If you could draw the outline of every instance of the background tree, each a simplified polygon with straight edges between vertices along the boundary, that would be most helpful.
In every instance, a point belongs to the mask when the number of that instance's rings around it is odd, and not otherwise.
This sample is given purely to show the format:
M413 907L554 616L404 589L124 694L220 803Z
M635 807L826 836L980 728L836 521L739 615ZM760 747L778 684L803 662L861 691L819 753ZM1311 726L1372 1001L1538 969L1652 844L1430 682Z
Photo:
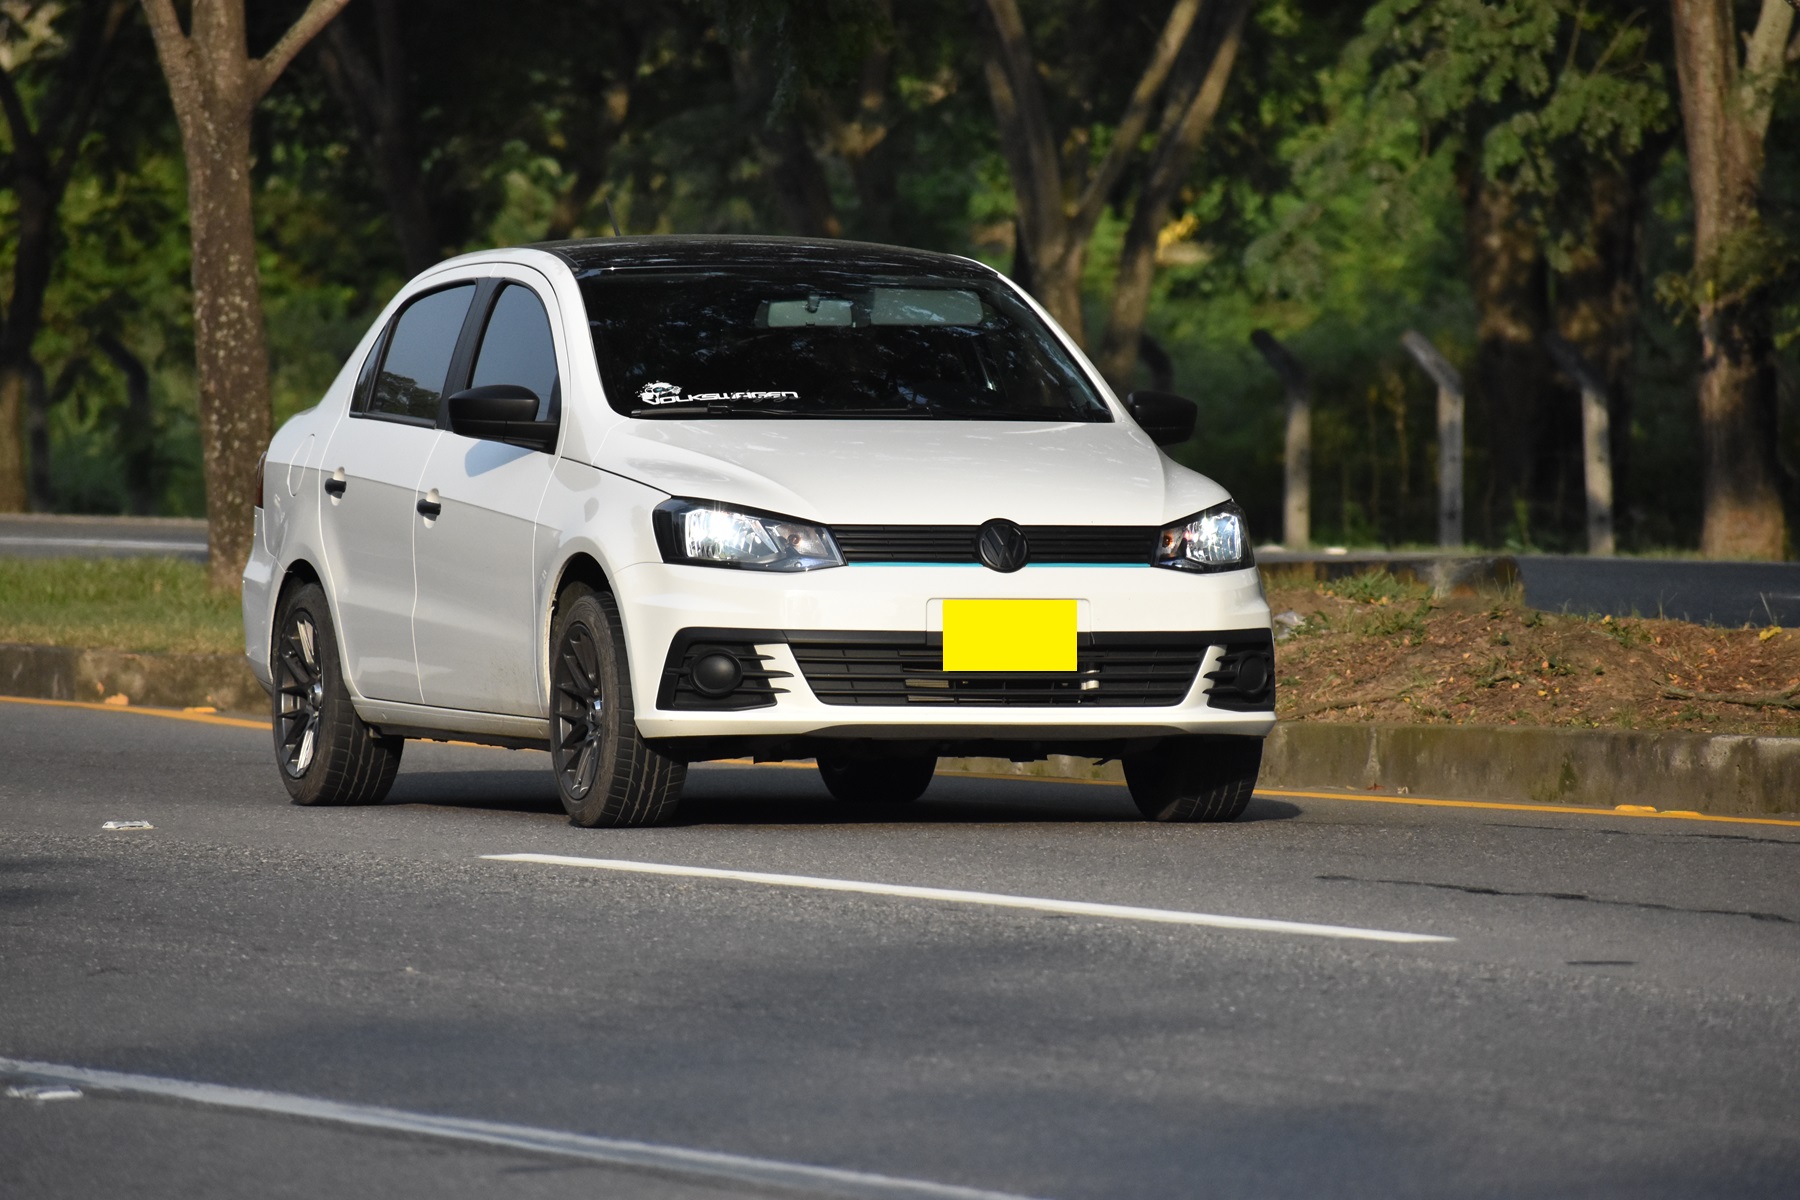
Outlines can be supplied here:
M258 267L251 184L251 120L256 106L300 49L344 7L348 0L313 0L264 57L249 57L243 0L193 0L190 30L184 30L171 0L143 0L178 122L187 169L192 258L198 400L209 527L209 577L214 590L235 589L251 545L256 463L270 436L269 366Z
M43 371L34 354L59 237L58 212L98 102L108 60L130 9L129 0L114 0L69 11L61 4L24 5L0 13L0 100L11 142L0 175L17 204L10 295L0 318L0 511L23 511L26 507L49 508L52 504L46 389ZM18 69L40 77L41 104L35 123L13 75Z
M1334 81L1334 111L1309 140L1296 165L1307 204L1290 212L1281 236L1312 242L1335 194L1360 189L1377 216L1366 222L1397 238L1422 217L1421 192L1449 179L1457 196L1467 284L1473 304L1472 426L1479 431L1478 527L1485 539L1529 542L1539 522L1574 526L1580 493L1579 408L1575 394L1558 384L1540 339L1557 329L1609 372L1616 428L1627 431L1636 308L1642 195L1665 145L1671 107L1656 27L1637 9L1562 0L1380 0L1366 12L1361 33L1347 44Z
M985 0L987 53L982 68L993 106L999 140L1018 205L1014 275L1078 342L1086 342L1080 289L1090 243L1115 190L1138 151L1175 66L1196 43L1234 52L1244 4L1241 0L1175 0L1144 58L1122 76L1135 81L1113 126L1099 128L1094 93L1114 62L1102 62L1093 50L1121 30L1134 34L1138 23L1102 4L1064 10L1069 40L1058 63L1065 86L1054 108L1043 80L1044 67L1016 0ZM1165 124L1173 135L1190 114L1201 130L1218 102L1203 99L1207 61L1201 63L1184 105L1176 104ZM1220 17L1200 21L1202 7L1227 9ZM1206 38L1217 23L1218 37Z
M1693 271L1688 294L1697 313L1702 345L1699 393L1704 481L1703 553L1714 558L1778 559L1788 551L1789 532L1783 506L1771 305L1772 284L1796 271L1800 239L1765 223L1762 192L1766 137L1783 68L1800 58L1800 36L1789 42L1795 12L1785 0L1762 0L1757 21L1740 48L1732 0L1673 0L1674 30L1694 213Z

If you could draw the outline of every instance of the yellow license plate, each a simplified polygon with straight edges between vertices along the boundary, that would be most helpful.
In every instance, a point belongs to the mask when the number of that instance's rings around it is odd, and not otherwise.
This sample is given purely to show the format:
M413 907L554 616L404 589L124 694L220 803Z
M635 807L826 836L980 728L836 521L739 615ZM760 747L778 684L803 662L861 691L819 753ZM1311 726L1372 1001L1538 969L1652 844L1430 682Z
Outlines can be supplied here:
M950 672L1017 671L1073 671L1077 669L1077 600L1024 600L948 599L943 602L943 670Z

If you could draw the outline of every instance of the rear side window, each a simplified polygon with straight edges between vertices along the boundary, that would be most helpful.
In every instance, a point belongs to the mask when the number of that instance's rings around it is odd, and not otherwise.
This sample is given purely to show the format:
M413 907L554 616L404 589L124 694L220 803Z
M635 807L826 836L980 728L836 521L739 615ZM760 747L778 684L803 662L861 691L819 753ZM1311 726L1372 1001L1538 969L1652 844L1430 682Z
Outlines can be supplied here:
M476 286L466 284L427 294L411 302L395 319L367 409L369 415L408 418L434 423L453 354Z
M539 398L538 420L548 419L558 390L558 371L550 323L542 302L529 288L515 284L504 287L495 303L483 335L472 378L473 388L503 383L527 387Z

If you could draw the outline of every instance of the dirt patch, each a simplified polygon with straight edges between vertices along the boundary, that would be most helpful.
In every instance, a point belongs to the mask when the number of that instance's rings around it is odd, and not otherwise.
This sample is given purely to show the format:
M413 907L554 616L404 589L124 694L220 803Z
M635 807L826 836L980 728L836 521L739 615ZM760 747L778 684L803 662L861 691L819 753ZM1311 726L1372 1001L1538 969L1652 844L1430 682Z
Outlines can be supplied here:
M1278 715L1284 719L1549 726L1800 736L1800 630L1726 629L1674 621L1574 616L1541 612L1524 606L1514 591L1438 600L1423 586L1374 573L1327 583L1275 583L1268 591L1272 612L1290 615L1277 622Z

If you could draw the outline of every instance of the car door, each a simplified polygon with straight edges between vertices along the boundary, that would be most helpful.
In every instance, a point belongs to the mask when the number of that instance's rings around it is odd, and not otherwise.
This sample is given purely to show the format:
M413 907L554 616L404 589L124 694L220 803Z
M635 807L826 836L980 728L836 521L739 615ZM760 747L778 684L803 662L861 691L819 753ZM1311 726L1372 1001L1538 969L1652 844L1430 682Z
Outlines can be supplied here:
M544 701L539 679L541 659L535 521L556 458L552 453L466 437L444 429L418 483L423 500L440 506L437 516L420 520L414 538L417 590L413 628L423 699L433 706L520 715L544 715ZM556 301L545 280L519 268L482 295L468 387L509 384L527 387L539 398L539 419L561 409L561 378Z
M346 418L338 422L319 462L325 498L321 514L322 542L337 608L341 660L355 691L368 698L419 703L421 696L412 629L415 588L413 546L418 482L440 434L436 426L439 402L475 292L475 282L463 282L417 296L396 314L366 364Z

